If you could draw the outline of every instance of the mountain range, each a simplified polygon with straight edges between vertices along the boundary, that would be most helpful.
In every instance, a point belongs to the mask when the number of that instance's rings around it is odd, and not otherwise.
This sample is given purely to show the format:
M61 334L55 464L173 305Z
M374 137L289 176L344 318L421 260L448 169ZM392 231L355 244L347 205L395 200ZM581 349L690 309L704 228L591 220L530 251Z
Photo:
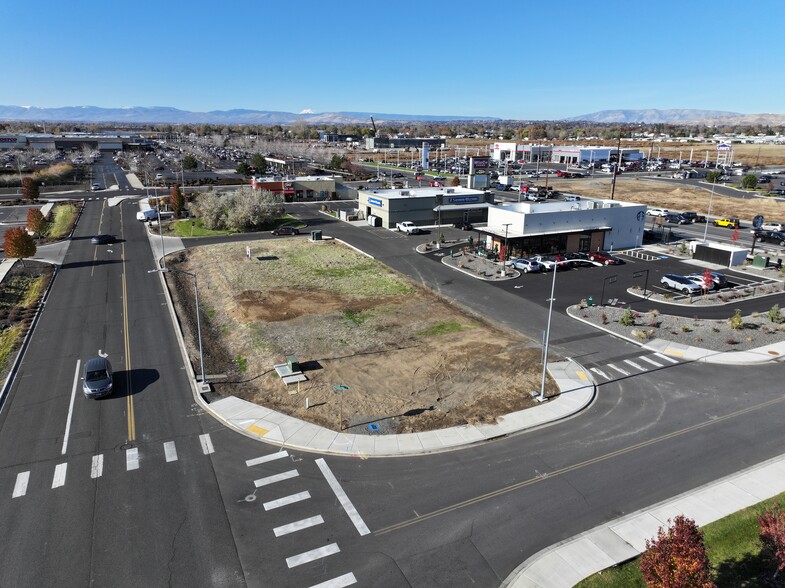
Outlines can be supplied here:
M162 106L117 108L105 108L93 106L81 106L50 108L43 108L23 106L0 105L0 120L15 121L92 122L127 123L194 124L250 124L254 125L293 124L301 121L307 124L369 124L372 115L377 123L415 121L493 121L499 118L441 115L420 115L353 112L338 112L316 113L307 110L300 113L239 109L221 111L195 112Z
M756 114L745 114L736 112L692 109L632 109L628 110L620 109L618 110L605 110L564 119L568 121L585 121L599 123L646 123L650 124L663 123L679 124L696 123L712 125L720 124L737 125L768 124L776 125L785 123L785 115L768 113Z

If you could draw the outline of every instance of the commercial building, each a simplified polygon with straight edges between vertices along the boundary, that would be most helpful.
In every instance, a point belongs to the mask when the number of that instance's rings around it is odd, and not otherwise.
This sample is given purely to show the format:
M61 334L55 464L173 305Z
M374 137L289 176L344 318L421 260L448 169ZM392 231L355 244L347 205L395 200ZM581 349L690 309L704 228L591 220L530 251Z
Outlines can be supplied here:
M379 227L394 228L397 222L410 221L418 225L448 224L465 222L477 223L486 221L488 208L493 202L493 194L477 190L460 187L424 187L404 189L359 191L358 196L360 216L378 218Z
M36 133L13 135L0 135L0 150L9 149L23 149L49 151L78 149L84 146L104 151L116 151L128 148L144 148L154 145L139 134L131 133L103 132L87 133L72 132L59 135Z
M338 191L343 187L336 184L336 178L329 176L299 176L289 175L287 176L255 176L251 178L251 186L253 190L261 189L283 195L286 201L302 201L333 200L338 198Z
M522 256L567 252L626 249L642 245L646 205L624 202L615 200L583 198L577 201L551 200L539 202L525 202L488 206L488 223L480 231L487 247L501 249L506 240L512 256Z
M624 148L620 150L615 147L583 146L555 146L522 144L511 142L498 142L490 146L491 157L494 161L501 162L512 161L526 163L560 163L570 165L596 163L600 164L612 161L616 161L618 152L621 151L623 161L636 161L642 159L645 155L637 148Z

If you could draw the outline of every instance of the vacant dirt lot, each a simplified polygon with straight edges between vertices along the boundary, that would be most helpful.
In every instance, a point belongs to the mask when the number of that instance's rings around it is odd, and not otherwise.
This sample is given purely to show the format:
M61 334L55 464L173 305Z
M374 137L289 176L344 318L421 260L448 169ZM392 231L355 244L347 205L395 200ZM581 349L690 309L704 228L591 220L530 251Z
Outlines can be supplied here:
M541 370L539 346L514 333L510 333L469 314L373 260L334 241L314 244L301 237L270 241L256 241L189 249L168 262L168 266L197 272L207 374L228 374L228 381L213 385L220 395L234 395L330 428L338 428L340 417L353 432L367 432L366 423L378 422L383 432L412 432L481 421L491 422L501 414L531 406L530 392L539 389ZM193 321L193 282L187 275L167 274L196 371L200 370ZM309 381L286 387L272 368L294 353L302 364ZM340 395L332 390L335 384L350 387ZM546 395L559 393L549 380ZM246 244L252 248L251 259L246 258ZM306 397L312 408L305 409Z

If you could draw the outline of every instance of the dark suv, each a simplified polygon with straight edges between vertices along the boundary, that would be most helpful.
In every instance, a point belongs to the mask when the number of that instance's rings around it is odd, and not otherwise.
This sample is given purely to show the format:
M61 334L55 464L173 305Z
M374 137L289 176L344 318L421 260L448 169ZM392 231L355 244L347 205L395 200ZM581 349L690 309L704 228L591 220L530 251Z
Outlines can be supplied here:
M272 233L274 235L299 235L300 233L299 229L295 227L289 226L282 226L273 230Z

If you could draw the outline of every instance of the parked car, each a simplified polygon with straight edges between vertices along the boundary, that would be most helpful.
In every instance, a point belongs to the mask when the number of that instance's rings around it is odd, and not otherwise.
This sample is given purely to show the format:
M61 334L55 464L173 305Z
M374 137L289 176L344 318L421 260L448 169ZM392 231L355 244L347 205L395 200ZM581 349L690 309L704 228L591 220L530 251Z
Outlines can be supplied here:
M299 229L295 227L289 226L282 226L272 230L272 234L277 236L280 235L299 235L300 233Z
M728 284L727 277L723 274L716 272L710 272L710 275L712 282L711 288L716 290L727 286ZM694 273L684 276L703 288L705 283L705 273Z
M569 264L565 258L559 255L541 256L539 255L531 258L543 266L543 271L551 271L555 268L562 270L569 269Z
M725 217L713 221L713 225L717 227L723 227L737 229L741 227L739 219L734 217Z
M661 279L661 284L668 288L682 292L684 294L700 294L703 288L690 279L684 276L675 274L666 274Z
M591 260L589 252L573 252L565 254L565 258L569 260L572 267L591 267L603 265L602 262Z
M677 213L668 213L664 218L665 222L682 225L685 224L690 224L691 221L682 215Z
M99 356L88 359L85 363L82 378L82 384L83 392L86 398L99 398L111 394L113 386L113 374L111 365L108 359L104 357Z
M471 223L467 222L456 222L453 227L463 230L471 230L473 229L473 225Z
M514 268L519 270L524 273L537 272L545 271L545 267L539 262L535 260L526 258L516 258L518 259L513 259L511 264Z
M662 217L666 216L669 212L669 210L668 209L660 208L649 208L651 209L647 209L646 214L650 216L657 216Z
M589 259L600 263L604 265L616 265L624 263L621 259L615 257L612 253L605 251L594 251L589 253Z
M581 197L576 195L566 195L564 198L565 201L570 202L576 202L581 200Z
M434 180L443 182L444 181L447 179L445 176L439 175L434 177Z
M91 244L102 245L107 244L111 244L115 242L115 236L108 234L99 234L91 237Z

